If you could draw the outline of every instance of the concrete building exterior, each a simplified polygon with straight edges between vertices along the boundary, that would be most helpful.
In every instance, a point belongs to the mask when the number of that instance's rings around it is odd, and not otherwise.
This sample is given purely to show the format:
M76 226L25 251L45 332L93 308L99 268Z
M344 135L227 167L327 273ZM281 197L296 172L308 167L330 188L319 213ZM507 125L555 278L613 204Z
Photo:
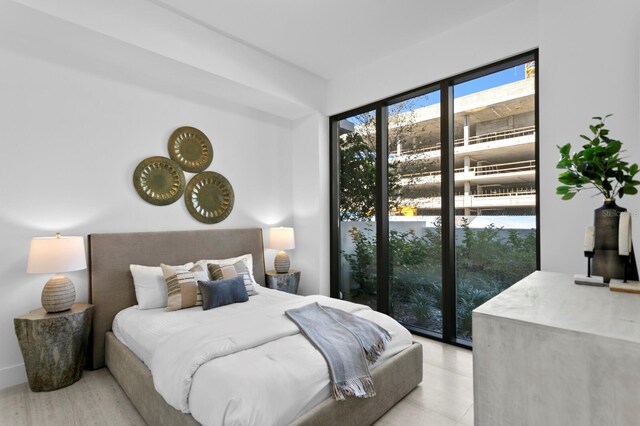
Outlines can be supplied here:
M527 78L511 83L456 98L454 114L455 196L456 215L472 216L491 215L535 215L536 196L535 125L535 80L529 67ZM410 116L395 121L402 123L411 122L411 130L389 144L390 165L399 178L400 194L399 207L393 214L423 216L438 215L441 207L440 187L441 179L440 105L436 104L401 113ZM389 130L390 136L394 133L392 123Z

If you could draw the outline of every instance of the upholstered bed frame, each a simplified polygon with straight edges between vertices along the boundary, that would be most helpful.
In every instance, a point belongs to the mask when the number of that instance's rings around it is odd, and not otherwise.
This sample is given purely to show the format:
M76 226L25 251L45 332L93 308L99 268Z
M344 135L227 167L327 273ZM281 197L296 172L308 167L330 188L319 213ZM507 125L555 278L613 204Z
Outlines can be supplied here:
M145 420L150 425L194 425L198 424L191 416L182 413L167 404L155 390L150 372L143 362L116 338L111 331L112 322L118 311L136 304L132 275L129 270L129 264L157 265L161 263L180 264L201 259L221 259L252 253L254 275L257 282L263 286L265 274L262 235L261 229L242 229L100 234L89 235L90 302L95 306L88 363L90 369L102 368L106 365ZM298 426L335 424L346 425L369 425L381 416L422 381L422 347L415 343L372 372L378 395L368 399L349 399L341 403L329 398L292 423Z

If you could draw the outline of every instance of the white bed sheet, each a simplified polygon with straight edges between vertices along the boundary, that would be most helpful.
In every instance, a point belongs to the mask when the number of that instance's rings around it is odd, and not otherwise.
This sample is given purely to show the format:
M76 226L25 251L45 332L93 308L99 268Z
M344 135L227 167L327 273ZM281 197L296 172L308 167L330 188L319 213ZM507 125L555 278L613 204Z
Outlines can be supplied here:
M299 299L303 296L294 295L280 291L258 287L258 295L250 296L248 302L229 305L205 311L199 306L181 310L168 312L164 308L144 310L138 309L137 305L122 310L115 316L112 326L112 330L117 338L135 354L150 368L152 355L159 344L169 336L183 330L214 321L228 322L232 316L238 315L275 304L282 301Z
M325 360L315 348L300 334L280 338L262 345L208 361L200 367L193 376L188 402L188 410L197 421L205 425L283 425L291 422L330 396L329 377ZM239 322L243 316L275 305L302 300L302 296L297 296L261 287L258 295L250 297L249 302L231 305L205 311L198 307L168 313L162 309L142 310L132 307L125 309L116 316L113 325L114 334L149 367L155 350L169 337L183 330L214 321L228 325L237 316ZM373 368L409 346L411 341L410 333L390 317L364 307L353 313L378 323L391 333L392 340L383 354ZM327 299L327 303L345 303L334 299Z

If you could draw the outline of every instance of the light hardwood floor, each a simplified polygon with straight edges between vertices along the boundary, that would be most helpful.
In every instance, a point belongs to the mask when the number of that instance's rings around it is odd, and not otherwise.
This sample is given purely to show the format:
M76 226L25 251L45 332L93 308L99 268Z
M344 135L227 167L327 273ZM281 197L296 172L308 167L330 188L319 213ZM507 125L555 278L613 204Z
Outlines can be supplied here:
M35 393L30 391L26 383L0 391L0 425L33 426L83 426L146 425L107 369L85 371L81 380L73 385L56 391ZM472 355L470 351L414 336L423 346L423 363L424 371L422 383L377 422L377 426L413 425L454 426L473 426L473 416Z

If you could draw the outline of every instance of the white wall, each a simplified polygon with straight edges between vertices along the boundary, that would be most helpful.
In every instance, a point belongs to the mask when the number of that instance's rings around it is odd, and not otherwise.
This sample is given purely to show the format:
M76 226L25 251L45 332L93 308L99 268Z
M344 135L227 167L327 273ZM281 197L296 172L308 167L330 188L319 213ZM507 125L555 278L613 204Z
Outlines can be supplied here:
M0 128L4 160L0 169L0 236L0 277L0 388L25 381L24 368L12 325L14 317L40 307L40 292L49 276L25 274L30 239L35 236L47 236L59 232L68 235L85 235L89 233L249 227L266 227L293 222L291 166L292 131L290 122L248 109L235 108L234 112L196 103L114 80L86 73L0 48L0 67L3 71L0 81ZM172 205L159 207L144 202L135 192L132 182L133 169L144 158L155 155L167 155L167 140L173 129L183 125L191 125L204 131L211 140L214 150L214 161L208 169L222 173L233 185L236 203L230 217L218 225L203 225L189 215L182 199ZM76 285L79 301L87 301L87 270L68 274ZM273 261L273 253L269 252L268 263Z
M570 201L562 201L555 193L558 171L555 167L558 157L557 146L571 141L573 146L581 146L579 134L589 133L588 127L593 116L615 113L608 121L611 131L610 136L621 140L631 162L640 162L640 65L640 3L634 0L620 0L604 3L593 0L564 2L541 0L540 5L540 167L542 268L547 270L582 274L587 265L582 255L582 237L585 227L593 222L593 210L602 204L602 197L593 193L581 194ZM623 198L618 204L630 209L637 224L640 204L640 196ZM640 226L636 226L633 233L637 248L640 244Z
M614 113L609 122L613 137L623 140L630 162L640 162L640 107L640 42L640 3L635 0L620 0L604 3L595 0L569 1L540 0L515 2L495 12L479 17L475 21L399 51L351 74L329 82L328 113L334 114L499 60L539 46L540 104L540 153L541 267L546 270L574 273L583 272L585 265L582 250L584 227L593 222L593 210L602 204L600 196L581 195L570 201L562 201L555 193L558 171L554 168L558 158L557 145L569 142L580 143L579 134L586 132L592 116ZM619 204L627 207L637 218L640 200L637 196L623 199ZM640 226L633 228L636 245L640 244Z
M325 80L230 38L146 0L117 0L89 3L82 0L68 0L64 2L53 2L45 0L0 0L0 43L16 48L38 51L38 55L102 75L125 75L128 80L137 77L136 84L144 86L154 85L164 92L170 90L200 98L212 97L240 104L291 120L304 117L324 105Z
M329 82L327 99L327 111L329 115L338 113L455 75L537 47L537 5L535 1L517 1L486 15L480 16L462 26L455 27L434 37L400 49L392 55L380 58L366 67L361 67L358 71L335 79Z
M295 263L291 264L302 271L299 293L304 295L313 294L330 295L329 276L329 236L329 139L328 135L329 125L328 118L320 114L316 113L294 123L293 138L293 162L291 166L293 185L293 209L296 238Z

